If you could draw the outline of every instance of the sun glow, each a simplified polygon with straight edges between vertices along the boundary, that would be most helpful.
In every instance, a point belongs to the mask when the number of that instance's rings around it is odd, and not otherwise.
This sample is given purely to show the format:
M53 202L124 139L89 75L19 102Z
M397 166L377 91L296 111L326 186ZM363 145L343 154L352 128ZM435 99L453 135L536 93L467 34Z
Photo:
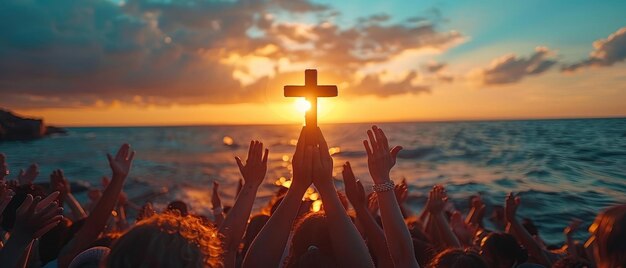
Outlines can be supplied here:
M310 110L311 106L310 102L303 98L297 98L294 105L299 112L305 112L309 110Z

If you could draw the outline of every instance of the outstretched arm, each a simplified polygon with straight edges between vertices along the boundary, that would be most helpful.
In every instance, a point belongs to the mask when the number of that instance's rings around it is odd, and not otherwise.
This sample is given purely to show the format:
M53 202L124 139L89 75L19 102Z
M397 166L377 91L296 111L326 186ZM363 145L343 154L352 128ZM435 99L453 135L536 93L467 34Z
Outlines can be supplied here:
M242 267L278 267L294 221L298 213L304 193L311 184L311 154L305 154L306 136L309 130L305 126L301 132L292 161L293 169L293 176L292 183L284 198L276 210L251 244L243 261Z
M412 240L393 190L393 184L389 175L391 168L395 165L398 152L403 148L398 146L390 150L387 139L383 131L373 125L372 130L368 130L369 144L367 140L363 141L368 157L368 165L370 173L375 184L381 186L386 185L385 189L380 189L376 191L377 193L381 216L386 239L392 259L396 267L419 267L414 252Z
M225 252L224 261L225 267L235 267L236 258L239 245L246 228L258 188L264 180L267 169L268 149L263 150L263 143L256 141L251 141L247 159L245 165L239 157L235 158L240 171L245 181L245 184L237 195L235 203L220 226L218 231L223 237L223 248Z
M349 162L345 162L342 173L344 180L346 194L354 209L358 220L364 228L367 243L371 248L375 255L378 267L393 267L393 264L385 238L384 232L369 211L367 206L364 188L360 181L357 181L354 175Z
M530 234L516 218L516 212L521 201L520 197L513 193L509 193L506 198L505 205L505 216L508 223L507 232L515 236L520 243L527 249L530 255L543 265L551 268L552 264L546 253L536 240Z
M125 180L129 173L135 153L130 151L130 145L122 144L114 159L109 153L107 155L112 173L112 179L103 194L86 220L83 226L69 243L63 249L59 256L59 267L67 267L76 255L77 255L95 241L104 228L118 199Z
M344 207L338 196L332 180L333 160L329 153L327 144L319 128L317 128L317 141L320 147L306 148L313 151L313 181L320 194L324 205L324 209L328 222L333 251L334 251L336 256L341 256L338 260L341 267L373 267L373 263L366 246L355 226L347 215Z

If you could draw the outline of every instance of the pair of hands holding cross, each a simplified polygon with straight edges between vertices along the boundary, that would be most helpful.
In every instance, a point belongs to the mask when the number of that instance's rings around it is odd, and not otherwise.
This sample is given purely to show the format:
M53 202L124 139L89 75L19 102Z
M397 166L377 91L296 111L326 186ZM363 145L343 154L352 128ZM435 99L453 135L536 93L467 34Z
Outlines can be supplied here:
M306 190L312 184L319 188L324 189L331 185L332 187L332 178L333 160L329 153L328 146L326 141L319 127L314 127L304 126L301 131L293 158L292 162L293 166L293 181L291 186L298 190Z

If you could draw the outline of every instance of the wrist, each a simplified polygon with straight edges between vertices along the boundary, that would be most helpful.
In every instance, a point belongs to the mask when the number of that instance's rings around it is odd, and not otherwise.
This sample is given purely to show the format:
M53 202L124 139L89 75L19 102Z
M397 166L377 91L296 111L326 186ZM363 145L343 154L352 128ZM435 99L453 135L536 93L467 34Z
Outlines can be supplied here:
M372 176L372 180L373 180L375 184L381 184L387 182L391 180L389 175L385 175L387 176Z
M389 179L385 180L387 181L381 182L376 182L372 187L373 190L378 193L389 192L393 192L395 185L393 181Z
M241 191L248 190L255 190L259 188L262 183L263 180L261 180L257 183L258 182L246 182L244 178L244 184L242 186Z
M300 197L302 197L309 187L311 185L297 184L292 184L287 192L287 194L291 194L300 195Z

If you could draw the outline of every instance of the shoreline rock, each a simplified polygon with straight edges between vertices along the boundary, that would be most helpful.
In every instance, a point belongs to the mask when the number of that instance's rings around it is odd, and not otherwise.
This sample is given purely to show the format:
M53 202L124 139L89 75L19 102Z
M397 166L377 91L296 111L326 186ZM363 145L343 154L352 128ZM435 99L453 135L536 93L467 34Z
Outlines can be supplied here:
M64 129L59 127L49 126L45 126L43 119L26 118L17 115L7 110L0 109L0 141L17 140L29 140L41 138L53 134L65 134L68 132Z

